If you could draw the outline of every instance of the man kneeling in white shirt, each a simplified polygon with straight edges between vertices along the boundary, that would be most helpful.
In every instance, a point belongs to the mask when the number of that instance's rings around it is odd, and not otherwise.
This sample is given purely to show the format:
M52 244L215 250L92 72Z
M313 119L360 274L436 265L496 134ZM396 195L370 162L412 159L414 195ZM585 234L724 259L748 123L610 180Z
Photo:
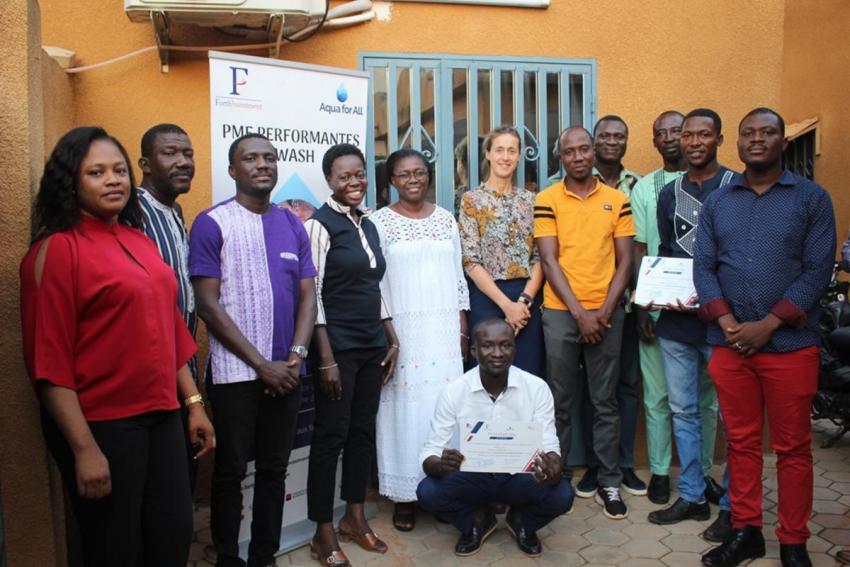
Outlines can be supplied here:
M562 479L562 461L554 421L554 405L550 389L542 379L512 366L515 348L514 331L503 319L492 318L480 322L474 329L472 351L480 364L445 387L437 403L431 425L431 433L421 455L423 469L427 476L419 484L417 492L420 505L460 530L461 535L455 547L456 555L467 556L476 553L496 528L496 517L488 508L481 520L476 522L475 511L491 502L502 502L511 506L506 518L508 529L516 539L519 549L528 556L540 556L542 549L536 532L555 518L571 509L574 496L570 483ZM479 420L536 422L543 424L543 442L532 474L496 474L459 471L464 457L457 449L448 448L458 424Z

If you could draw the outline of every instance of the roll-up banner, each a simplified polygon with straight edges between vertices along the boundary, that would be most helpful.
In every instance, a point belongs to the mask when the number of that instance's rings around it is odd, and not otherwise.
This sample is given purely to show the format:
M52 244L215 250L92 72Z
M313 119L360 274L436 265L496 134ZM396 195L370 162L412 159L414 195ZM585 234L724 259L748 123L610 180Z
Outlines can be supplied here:
M365 152L367 123L368 74L360 71L302 64L285 61L210 51L211 126L213 203L232 197L235 191L233 180L229 177L227 153L233 140L246 133L258 133L268 137L278 152L278 185L272 193L272 201L277 204L296 201L317 209L328 196L329 190L321 169L321 160L326 150L337 143L352 143Z
M211 152L213 204L235 196L235 184L228 174L228 150L235 139L247 133L257 133L268 137L278 153L278 184L270 196L275 205L292 209L305 221L327 198L330 192L321 168L322 157L327 149L338 143L351 143L366 151L368 74L363 72L210 51ZM288 467L281 544L281 553L306 544L314 532L314 524L307 519L306 481L314 409L312 380L305 380L302 386L302 404L299 412L295 439ZM243 519L239 534L241 554L246 558L252 512L254 467L251 461L243 487ZM337 467L337 516L341 513L343 504L339 497L341 465Z

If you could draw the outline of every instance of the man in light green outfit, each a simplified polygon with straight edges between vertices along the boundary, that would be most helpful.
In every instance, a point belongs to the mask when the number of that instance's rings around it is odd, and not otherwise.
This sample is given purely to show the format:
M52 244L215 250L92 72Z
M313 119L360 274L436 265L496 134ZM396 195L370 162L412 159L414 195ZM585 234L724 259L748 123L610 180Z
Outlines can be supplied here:
M643 386L649 459L652 476L648 487L648 498L655 504L667 504L670 498L669 470L671 463L672 418L667 396L665 377L661 351L654 334L654 325L659 313L637 309L638 325L640 339L640 366L643 377ZM676 111L665 111L653 122L653 144L663 159L663 166L640 179L632 190L630 198L636 232L634 259L635 270L639 270L642 257L646 255L657 255L660 242L657 224L657 201L662 188L685 173L687 166L679 141L684 116ZM702 458L705 476L709 476L713 460L716 430L716 397L713 392L706 391L700 396L703 437Z

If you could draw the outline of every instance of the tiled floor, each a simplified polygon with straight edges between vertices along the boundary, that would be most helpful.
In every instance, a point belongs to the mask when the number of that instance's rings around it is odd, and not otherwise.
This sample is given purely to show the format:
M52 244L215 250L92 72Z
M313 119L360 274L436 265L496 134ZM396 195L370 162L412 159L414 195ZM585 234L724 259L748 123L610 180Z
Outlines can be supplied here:
M476 556L460 559L452 553L458 534L451 526L438 523L426 515L420 514L415 531L405 534L395 531L390 524L391 502L378 501L378 516L370 524L389 545L391 551L382 556L365 552L353 544L342 544L354 567L404 566L427 567L482 566L504 567L525 566L584 566L588 567L622 565L627 567L700 566L700 554L711 546L698 536L710 522L689 521L665 527L648 524L647 513L658 507L643 497L626 497L631 512L626 520L607 520L592 499L576 499L572 514L560 517L539 532L544 545L544 555L537 559L529 559L520 552L505 528L497 530ZM829 449L819 448L828 426L816 423L814 445L815 474L814 511L809 527L813 535L807 544L814 566L832 566L837 564L832 556L845 546L850 547L850 437ZM776 521L776 491L775 456L765 456L764 486L765 492L765 537L768 541L767 558L751 563L753 567L779 566L779 548L772 526ZM193 545L189 565L193 567L209 567L209 550L208 509L201 507L196 513L196 541ZM310 566L319 565L304 547L278 558L277 565ZM648 480L649 473L642 470L641 475ZM500 528L505 519L500 516Z

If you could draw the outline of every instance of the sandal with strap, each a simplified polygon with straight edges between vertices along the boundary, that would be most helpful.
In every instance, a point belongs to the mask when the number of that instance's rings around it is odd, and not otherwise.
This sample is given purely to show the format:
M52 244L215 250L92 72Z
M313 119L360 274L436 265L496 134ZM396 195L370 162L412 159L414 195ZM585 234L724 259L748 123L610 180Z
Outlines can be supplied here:
M392 517L393 526L398 530L404 532L410 532L415 528L416 518L416 514L415 503L396 503Z
M387 552L388 548L387 544L378 537L374 532L370 531L363 534L357 534L344 519L340 521L338 531L340 539L345 542L352 541L356 543L363 549L367 551L383 554Z
M330 567L351 567L351 564L343 551L339 550L332 550L328 555L322 556L318 550L318 548L313 539L309 544L310 550L310 556L320 562L323 566Z

